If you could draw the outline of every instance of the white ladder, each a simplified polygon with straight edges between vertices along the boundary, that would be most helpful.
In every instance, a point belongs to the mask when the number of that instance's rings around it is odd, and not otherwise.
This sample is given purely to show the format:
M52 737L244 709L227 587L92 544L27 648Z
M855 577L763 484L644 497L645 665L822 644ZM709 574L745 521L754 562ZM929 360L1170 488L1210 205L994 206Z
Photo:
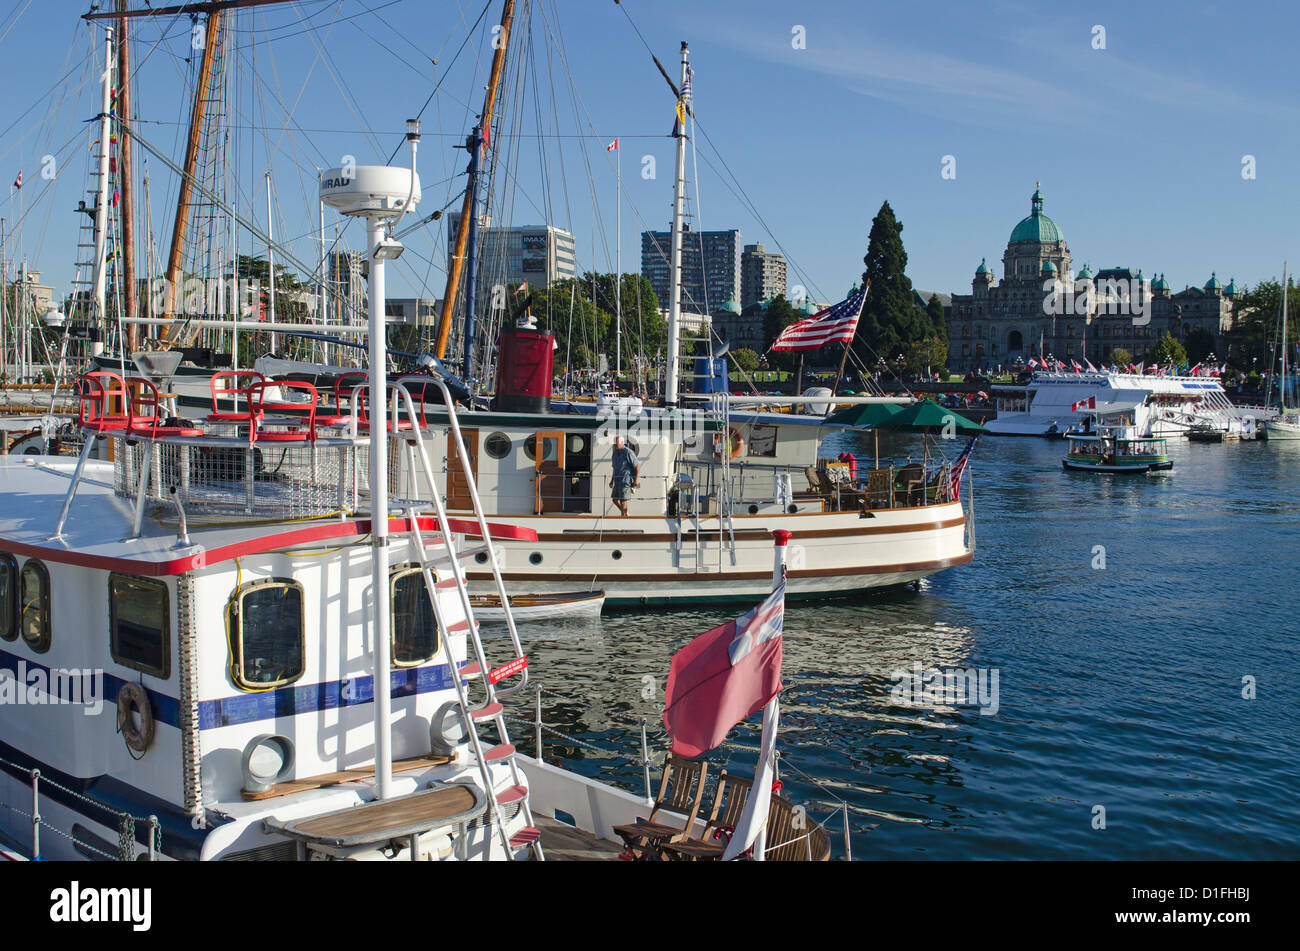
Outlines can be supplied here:
M409 506L407 513L424 581L439 629L451 634L464 630L474 658L457 671L449 652L452 679L465 720L466 730L488 801L491 820L507 856L514 860L516 851L528 847L537 860L544 860L539 829L535 826L528 798L528 787L516 761L516 748L510 741L501 698L521 690L527 683L528 673L524 654L514 622L486 518L481 505L450 393L441 381L425 377L406 377L388 384L393 393L394 436L405 443L414 489L418 492L418 473L423 472L428 492L436 511L436 525L451 567L451 584L434 580L419 522L418 506ZM494 672L488 664L460 561L472 552L457 552L443 500L433 477L433 469L410 394L404 383L415 379L426 387L432 382L441 392L447 409L450 433L454 437L483 543L497 586L515 655L514 660ZM449 625L445 622L437 594L441 587L457 589L465 620ZM525 827L511 836L502 817L502 807L519 803L525 820ZM510 772L510 786L498 792L491 765L503 761ZM494 724L499 741L487 750L479 733L479 724ZM481 679L485 695L479 704L472 706L466 681ZM403 406L411 423L410 430L400 430L398 423ZM498 688L497 682L517 677L517 683ZM383 425L385 418L380 415L371 425Z

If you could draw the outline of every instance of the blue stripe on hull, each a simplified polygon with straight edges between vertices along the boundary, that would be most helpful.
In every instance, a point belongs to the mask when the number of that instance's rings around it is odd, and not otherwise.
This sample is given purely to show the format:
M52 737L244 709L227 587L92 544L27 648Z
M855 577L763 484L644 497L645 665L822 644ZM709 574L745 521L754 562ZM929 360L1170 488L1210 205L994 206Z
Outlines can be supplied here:
M228 821L211 812L207 813L207 829L193 829L192 819L177 806L109 776L99 776L86 779L69 775L1 741L0 758L9 763L0 763L0 770L30 786L32 768L39 769L41 774L40 794L42 800L56 802L92 822L110 829L118 829L119 813L127 813L140 819L153 815L160 820L161 854L180 860L198 861L203 842L211 829ZM135 839L138 846L148 848L149 826L148 822L136 822ZM29 812L31 804L29 794L27 801L14 805Z
M367 675L349 679L312 684L296 684L264 691L199 702L199 727L204 730L288 717L344 707L372 703L374 696L374 677ZM390 673L391 693L394 700L426 693L454 689L448 664L440 664L394 670ZM146 687L156 722L180 729L180 705L178 699ZM17 679L19 660L24 661L27 671L41 670L49 683L52 668L0 649L0 669L9 670ZM102 701L111 706L127 680L104 672Z

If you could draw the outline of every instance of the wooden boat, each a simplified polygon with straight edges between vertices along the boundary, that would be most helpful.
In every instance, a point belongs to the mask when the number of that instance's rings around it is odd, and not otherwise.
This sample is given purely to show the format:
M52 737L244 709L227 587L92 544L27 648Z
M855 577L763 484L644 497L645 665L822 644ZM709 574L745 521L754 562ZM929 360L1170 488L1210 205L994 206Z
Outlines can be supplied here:
M543 619L580 616L599 616L606 596L603 590L574 592L510 595L508 599L512 615L517 619ZM484 619L503 619L505 614L500 597L494 594L475 594L470 597L475 616Z

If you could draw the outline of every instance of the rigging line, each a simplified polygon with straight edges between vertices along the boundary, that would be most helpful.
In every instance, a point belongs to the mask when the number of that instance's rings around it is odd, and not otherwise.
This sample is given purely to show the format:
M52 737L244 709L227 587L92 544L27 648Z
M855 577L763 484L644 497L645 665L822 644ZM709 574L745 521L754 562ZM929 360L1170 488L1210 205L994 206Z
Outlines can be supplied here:
M433 78L423 69L404 57L399 55L390 48L388 44L368 31L354 19L349 24L360 32L384 51L384 55L408 67L422 79L428 80ZM394 29L394 34L399 37L418 50L410 41L403 32ZM376 19L380 20L393 29L389 24L376 14Z
M789 265L796 275L802 277L805 283L814 289L818 296L825 298L824 292L810 279L789 254L747 195L715 144L702 124L697 123L700 133L733 180L740 193L737 197L743 196L742 202L755 217L773 242L785 256ZM619 2L618 6L647 51L654 57L653 51L628 11L626 6Z
M268 242L291 263L310 278L316 275L318 267L309 267L295 257L290 250L276 242L271 242L267 235L253 222L241 216L233 207L221 200L198 179L191 175L192 186L221 210L232 215L237 222L261 241ZM132 136L142 147L179 176L184 176L185 172L168 157L136 132L132 131Z
M487 0L479 16L466 33L466 37L439 79L416 115L417 120L422 118L425 111L433 100L445 79L474 35L480 24L491 8L492 0ZM390 155L386 164L391 164L397 154L406 143L404 137Z
M372 9L364 9L357 13L344 17L338 18L337 22L342 22L360 17L369 15L374 10L383 9L401 2L401 0L388 0L388 2ZM294 33L287 33L272 37L267 37L267 42L277 42L282 40L309 33L316 27L308 26L307 28ZM286 24L280 27L264 27L260 29L241 29L234 32L249 34L262 34L271 29L285 29L298 24Z
M2 34L0 32L0 41L1 43L30 6L33 0L26 0L22 9L15 15L12 11L6 18L8 25ZM16 0L15 6L22 0Z
M295 114L317 65L320 61L324 49L318 45L315 58L305 72L296 98L291 106L284 113L286 119ZM274 147L273 154L279 151L280 143L288 133L288 123L282 126L280 136ZM337 22L337 15L342 9L340 5L335 10L336 18L325 27L326 41ZM278 71L275 65L274 56L271 61L277 89L280 93ZM268 168L271 163L271 156L267 156ZM314 32L318 27L312 27Z

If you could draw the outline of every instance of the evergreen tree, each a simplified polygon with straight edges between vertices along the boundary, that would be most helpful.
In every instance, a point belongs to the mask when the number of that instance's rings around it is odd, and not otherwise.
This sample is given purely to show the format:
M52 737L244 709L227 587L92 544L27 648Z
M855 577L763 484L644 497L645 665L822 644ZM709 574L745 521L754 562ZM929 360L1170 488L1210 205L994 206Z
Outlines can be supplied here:
M886 200L872 223L862 279L870 282L862 316L859 322L853 346L858 358L868 366L875 364L878 356L890 361L909 346L936 335L937 329L925 311L916 305L914 289L906 273L907 257L901 237L903 226Z
M937 294L933 294L928 302L927 313L930 320L934 333L943 340L947 341L948 337L943 305Z

